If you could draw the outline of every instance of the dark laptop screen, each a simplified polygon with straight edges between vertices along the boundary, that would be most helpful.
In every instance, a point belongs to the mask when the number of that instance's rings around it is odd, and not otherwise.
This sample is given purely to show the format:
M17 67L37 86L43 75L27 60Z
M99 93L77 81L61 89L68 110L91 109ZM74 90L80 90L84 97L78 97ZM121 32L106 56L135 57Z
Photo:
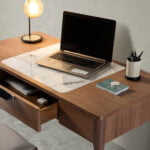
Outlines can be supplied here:
M107 60L107 61L111 62L112 58L112 55L113 47L115 30L116 22L113 20L101 18L90 16L84 15L68 12L65 11L63 15L62 31L61 40L61 49L63 50L67 50L73 52L91 56Z

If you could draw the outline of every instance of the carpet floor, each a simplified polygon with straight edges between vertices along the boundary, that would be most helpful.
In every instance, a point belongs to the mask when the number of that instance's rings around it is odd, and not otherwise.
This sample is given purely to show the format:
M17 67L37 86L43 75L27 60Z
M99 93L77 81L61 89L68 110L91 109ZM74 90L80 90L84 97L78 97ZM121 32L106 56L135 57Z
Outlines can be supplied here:
M30 142L32 143L40 149L38 150L93 150L93 144L89 142L80 136L70 130L59 124L57 120L55 119L48 122L42 125L42 130L41 132L37 132L20 121L14 117L10 115L4 111L0 109L0 122L6 124L20 134L26 139ZM110 142L106 144L105 149L106 150L126 150L112 142Z

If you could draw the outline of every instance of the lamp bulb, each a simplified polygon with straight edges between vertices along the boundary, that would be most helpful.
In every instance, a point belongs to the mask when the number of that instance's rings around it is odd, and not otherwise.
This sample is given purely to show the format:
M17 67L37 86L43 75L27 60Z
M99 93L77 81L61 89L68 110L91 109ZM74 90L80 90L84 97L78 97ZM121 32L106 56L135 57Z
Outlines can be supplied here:
M43 11L43 7L44 7L42 2L40 1L42 0L26 0L25 3L24 8L24 12L28 17L33 18L39 17L42 13Z

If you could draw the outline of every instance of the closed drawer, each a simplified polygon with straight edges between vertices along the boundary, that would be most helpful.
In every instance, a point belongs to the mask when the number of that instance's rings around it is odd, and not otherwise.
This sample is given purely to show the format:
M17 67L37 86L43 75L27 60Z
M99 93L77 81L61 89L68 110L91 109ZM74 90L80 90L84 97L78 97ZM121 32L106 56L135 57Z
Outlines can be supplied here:
M9 95L10 95L10 98L6 96L2 93L0 93L0 108L1 108L9 113L23 122L34 129L38 131L42 130L41 129L41 124L49 120L57 117L57 105L58 104L54 103L50 105L45 107L41 107L33 103L9 89L3 86L0 86L0 90L1 89Z
M90 141L93 141L94 137L95 123L95 118L90 117L84 113L78 110L72 106L67 103L63 102L64 101L59 101L59 107L58 105L59 111L58 118L60 123L68 128L82 136Z

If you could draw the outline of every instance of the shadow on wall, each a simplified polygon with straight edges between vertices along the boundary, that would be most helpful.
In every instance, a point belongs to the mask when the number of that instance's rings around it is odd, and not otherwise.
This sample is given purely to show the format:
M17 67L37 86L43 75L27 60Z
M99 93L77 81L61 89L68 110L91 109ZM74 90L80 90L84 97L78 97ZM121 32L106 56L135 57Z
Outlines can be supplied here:
M115 41L114 46L113 59L118 60L116 61L120 61L124 63L126 62L126 58L130 55L132 50L134 50L130 34L128 27L123 24L117 23L116 30Z

